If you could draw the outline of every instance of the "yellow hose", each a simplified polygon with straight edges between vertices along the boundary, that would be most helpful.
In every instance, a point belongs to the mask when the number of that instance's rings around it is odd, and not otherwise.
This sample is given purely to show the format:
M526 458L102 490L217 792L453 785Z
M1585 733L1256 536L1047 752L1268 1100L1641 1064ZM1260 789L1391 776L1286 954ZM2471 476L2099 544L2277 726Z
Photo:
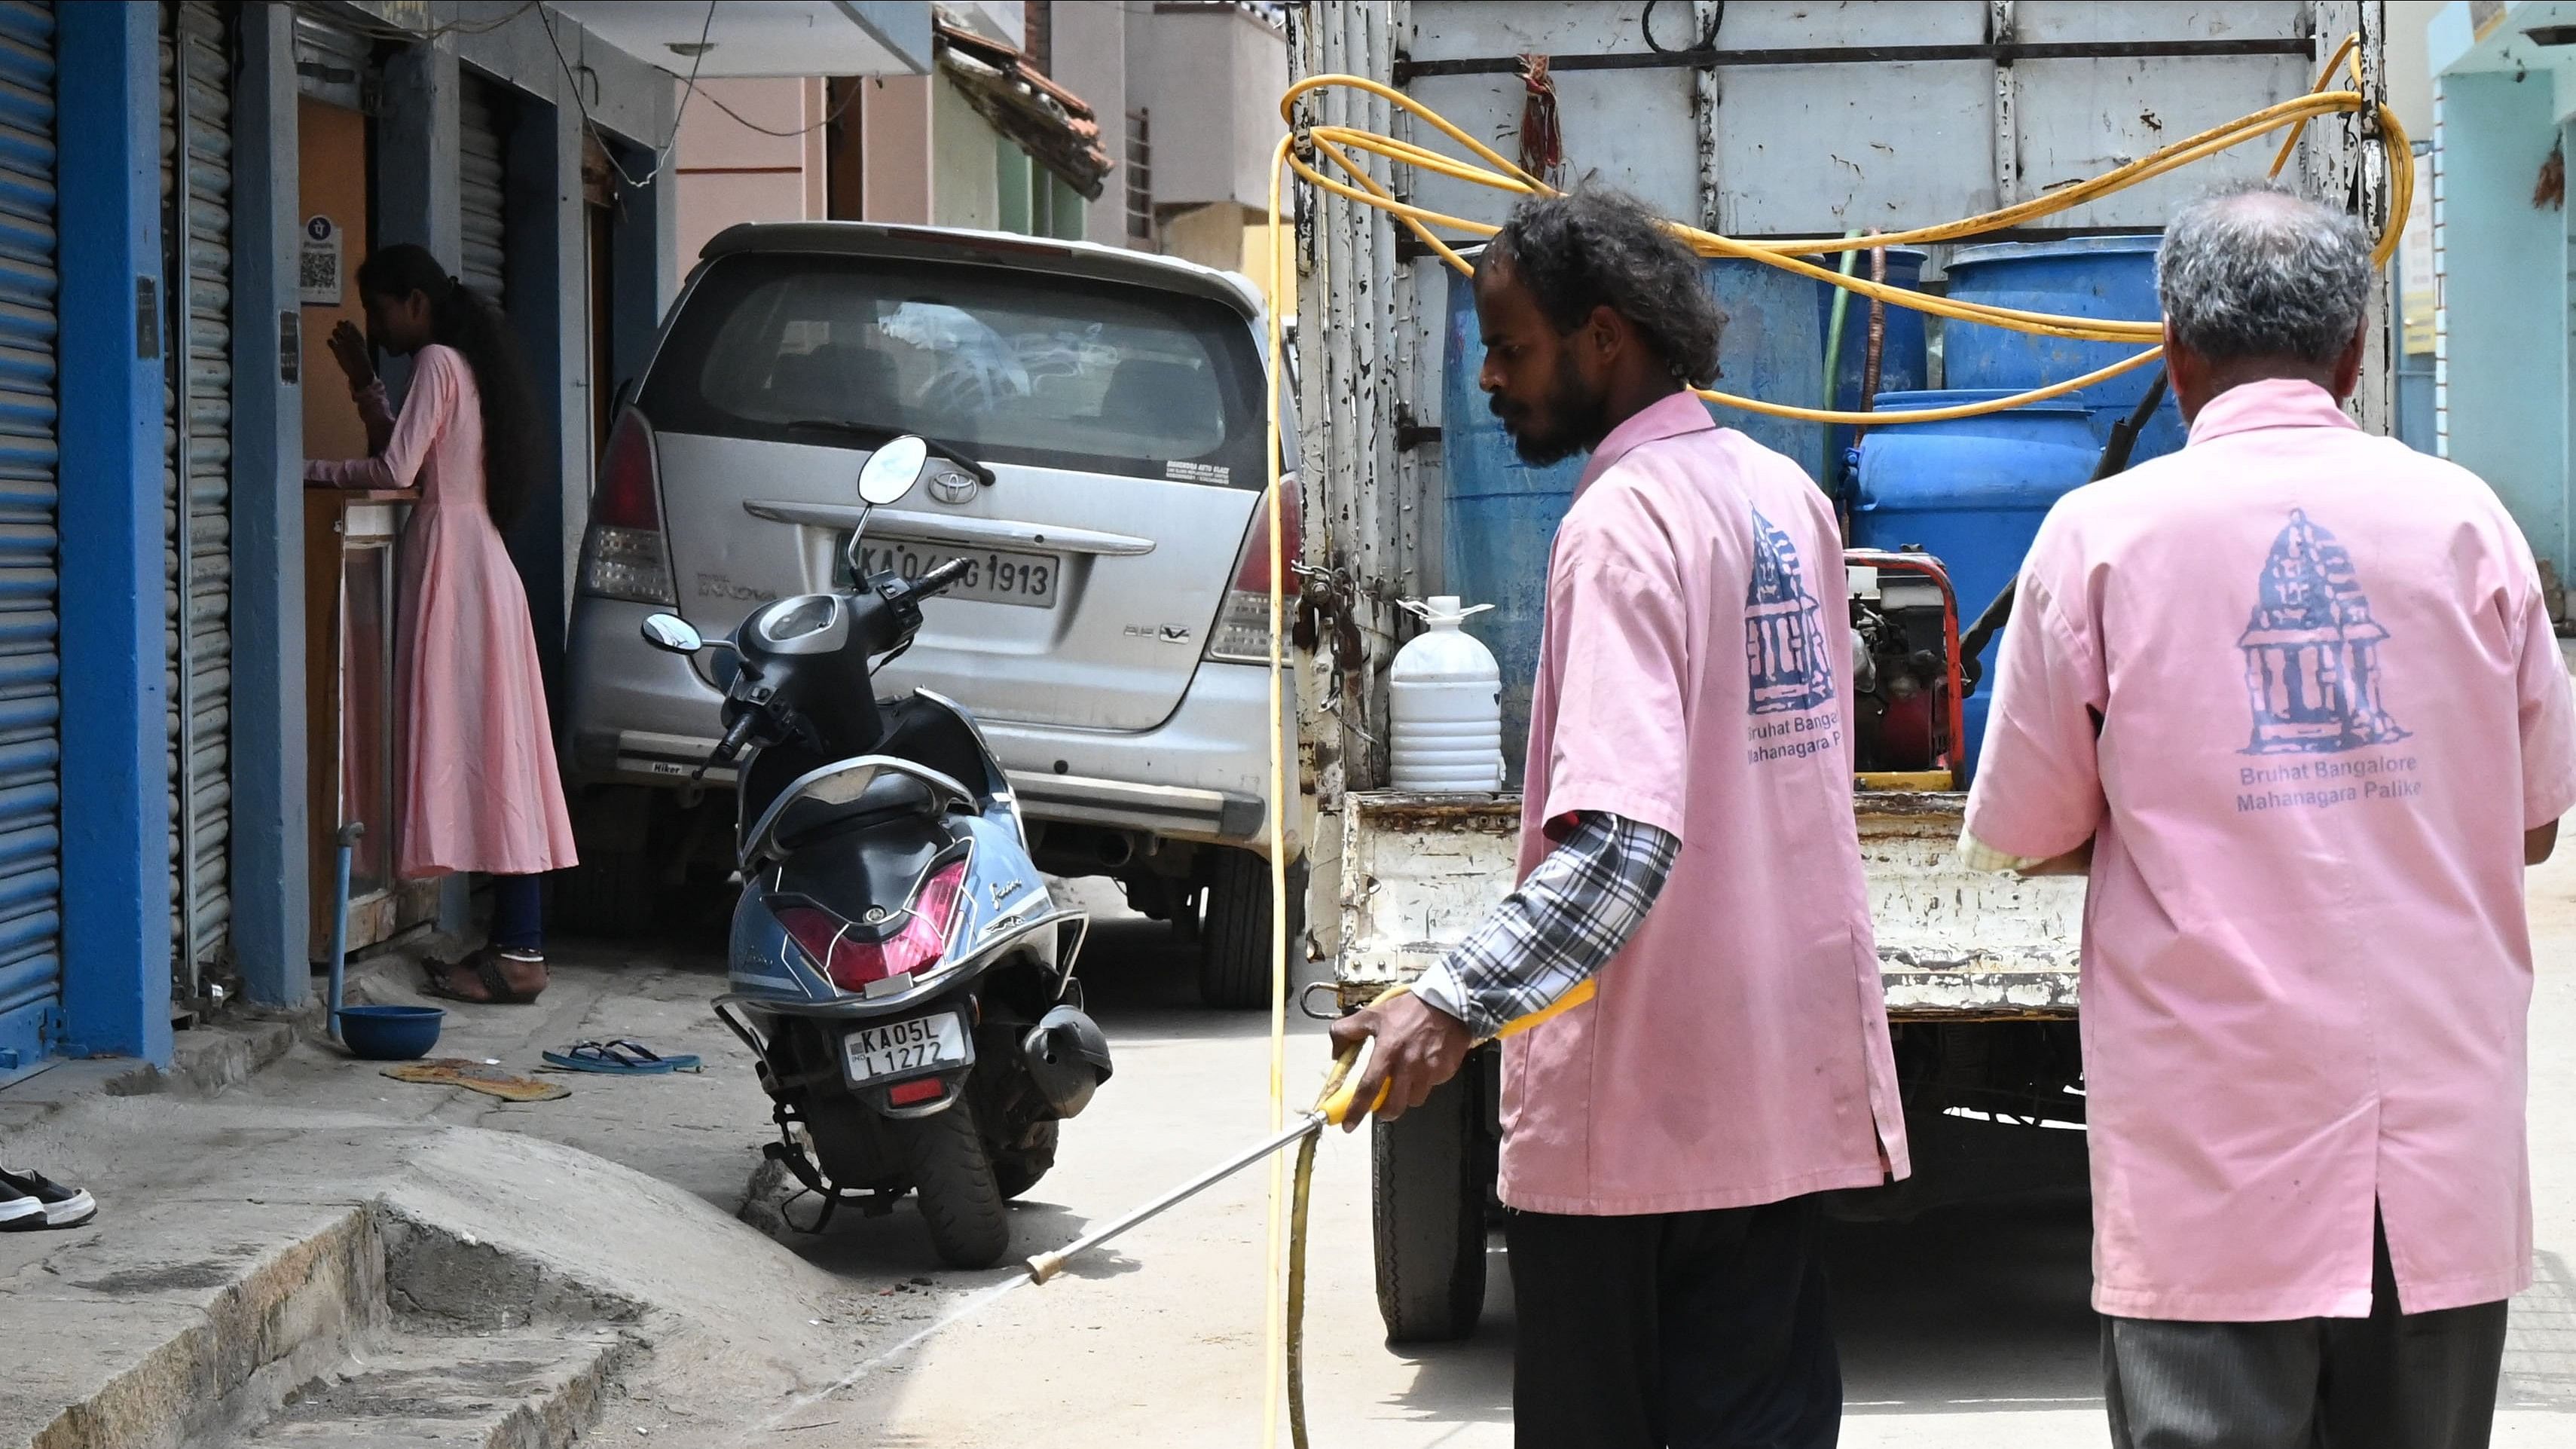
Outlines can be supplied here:
M1282 364L1281 322L1276 299L1286 294L1278 220L1281 214L1281 163L1290 153L1292 137L1283 136L1274 148L1269 183L1271 306L1266 311L1268 353L1266 498L1269 564L1269 740L1270 790L1267 814L1272 913L1271 936L1270 1129L1277 1132L1284 1124L1286 1002L1288 993L1288 928L1285 765L1282 632L1286 567L1282 491L1281 385L1288 373ZM1269 1165L1270 1181L1265 1227L1265 1352L1263 1362L1264 1446L1276 1446L1280 1402L1283 1318L1280 1291L1282 1165L1274 1155ZM1299 1197L1302 1203L1312 1154L1312 1136L1300 1153ZM1302 1214L1296 1235L1302 1251Z
M2161 355L2161 323L2072 317L1956 300L1852 276L1806 261L1803 256L1873 247L1948 242L2034 221L2098 199L2285 127L2289 130L2269 170L2278 176L2308 123L2321 116L2362 111L2370 106L2360 92L2319 89L2168 145L2107 173L2018 204L1952 222L1877 235L1745 242L1671 221L1666 225L1698 254L1758 261L1871 298L1954 320L2076 340L2150 344L2146 351L2077 378L1984 402L1894 413L1803 408L1702 388L1702 398L1731 408L1804 421L1875 426L1939 421L1996 412L2065 395L2153 361ZM1282 115L1293 127L1284 143L1284 163L1310 187L1388 212L1461 274L1473 268L1434 228L1491 237L1499 227L1404 203L1350 154L1359 151L1456 180L1523 195L1553 194L1553 190L1409 95L1368 78L1339 74L1310 77L1291 86L1281 100ZM1295 126L1294 105L1307 94L1336 86L1385 100L1467 149L1477 161L1463 161L1378 133L1345 126ZM2374 263L2383 267L2395 251L2412 199L2411 145L2393 110L2376 107L2393 182L2392 204L2374 251ZM2356 38L2348 36L2323 67L2320 88L2348 61L2358 83ZM1349 182L1325 175L1301 149L1339 169Z
M1403 203L1349 154L1354 150L1460 181L1526 195L1554 194L1553 190L1409 95L1365 77L1329 73L1299 81L1282 94L1281 114L1290 128L1273 149L1269 183L1270 267L1267 512L1270 544L1270 790L1268 814L1272 896L1272 1012L1269 1067L1271 1128L1285 1122L1285 1017L1288 977L1285 729L1282 725L1285 549L1282 503L1280 385L1286 376L1278 305L1289 287L1281 232L1283 168L1318 190L1386 211L1463 275L1474 268L1431 228L1491 237L1500 227ZM2092 201L2286 127L2269 174L2280 174L2309 122L2324 116L2376 110L2394 191L2373 258L2380 268L2394 255L2414 194L2411 145L2394 111L2361 95L2357 36L2348 36L2328 58L2313 91L2177 142L2101 175L2021 203L1944 224L1863 236L1745 242L1671 221L1664 224L1700 256L1752 259L1881 301L1953 320L2075 340L2158 344L2093 372L1989 402L1894 413L1799 408L1705 389L1698 396L1737 409L1806 421L1880 426L1937 421L1990 413L2058 397L2145 365L2161 356L2161 322L2091 319L1965 302L1878 283L1806 262L1804 256L1878 247L1947 242L2024 224ZM1303 1320L1308 1214L1318 1131L1301 1139L1293 1172L1293 1198L1283 1224L1281 1211L1291 1175L1272 1157L1266 1231L1263 1446L1276 1449L1283 1387L1295 1449L1307 1449L1303 1391ZM1295 105L1300 98L1331 86L1379 97L1455 142L1477 159L1465 162L1385 135L1351 127L1296 124ZM1357 1053L1338 1057L1319 1108L1340 1093ZM1517 1030L1591 998L1590 981L1563 1001L1507 1030ZM1323 158L1359 185L1325 176L1301 151ZM2356 90L2324 91L2339 67L2348 67ZM1283 1226L1287 1273L1282 1294Z

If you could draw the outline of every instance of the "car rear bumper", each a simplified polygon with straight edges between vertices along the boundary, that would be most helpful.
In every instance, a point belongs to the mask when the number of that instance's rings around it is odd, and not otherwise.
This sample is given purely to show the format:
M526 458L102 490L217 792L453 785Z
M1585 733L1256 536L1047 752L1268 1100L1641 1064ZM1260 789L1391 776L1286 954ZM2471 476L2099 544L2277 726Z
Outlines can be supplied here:
M1174 713L1153 729L1133 732L1074 729L977 717L1030 819L1142 831L1168 838L1224 844L1267 852L1265 793L1270 769L1263 734L1270 703L1265 672L1258 666L1203 661ZM688 660L652 649L640 639L641 622L656 606L583 598L575 606L568 652L570 766L577 784L634 783L674 788L690 785L716 742L722 695L701 679ZM731 786L731 769L707 769L704 784ZM1291 858L1303 851L1293 810L1289 821Z

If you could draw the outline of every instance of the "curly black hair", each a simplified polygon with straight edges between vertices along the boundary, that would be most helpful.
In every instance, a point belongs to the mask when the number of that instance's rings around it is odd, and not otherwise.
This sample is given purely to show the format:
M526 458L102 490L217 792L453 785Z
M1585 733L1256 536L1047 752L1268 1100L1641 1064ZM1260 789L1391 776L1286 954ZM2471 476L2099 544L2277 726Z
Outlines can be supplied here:
M1588 188L1564 194L1529 198L1516 206L1483 257L1502 260L1560 333L1571 333L1603 305L1624 317L1677 379L1694 386L1706 386L1719 375L1717 351L1727 316L1704 285L1701 261L1632 196L1605 188Z

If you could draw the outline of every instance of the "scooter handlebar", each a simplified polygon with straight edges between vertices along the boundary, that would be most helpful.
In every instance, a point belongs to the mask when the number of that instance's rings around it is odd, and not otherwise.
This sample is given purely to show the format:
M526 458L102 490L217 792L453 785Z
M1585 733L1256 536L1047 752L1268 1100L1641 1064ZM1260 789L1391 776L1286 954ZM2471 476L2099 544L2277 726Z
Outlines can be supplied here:
M729 764L736 758L747 741L756 719L756 712L745 709L730 727L709 757L709 764Z
M924 574L910 585L910 597L915 601L937 594L953 584L974 564L971 560L960 556Z

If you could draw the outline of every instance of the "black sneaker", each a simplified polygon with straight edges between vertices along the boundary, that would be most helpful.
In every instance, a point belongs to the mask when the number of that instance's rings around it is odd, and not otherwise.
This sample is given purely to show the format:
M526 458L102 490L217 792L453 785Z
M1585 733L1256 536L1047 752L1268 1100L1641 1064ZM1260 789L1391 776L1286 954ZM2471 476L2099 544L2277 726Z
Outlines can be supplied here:
M0 1232L40 1230L47 1226L42 1202L36 1197L13 1186L0 1185Z
M0 1222L0 1227L66 1229L85 1225L97 1215L97 1203L88 1191L64 1186L36 1173L21 1174L0 1170L0 1193L11 1194L22 1200L32 1199L38 1206L39 1219L31 1222L24 1219ZM0 1215L5 1215L11 1205L8 1197L0 1197Z

